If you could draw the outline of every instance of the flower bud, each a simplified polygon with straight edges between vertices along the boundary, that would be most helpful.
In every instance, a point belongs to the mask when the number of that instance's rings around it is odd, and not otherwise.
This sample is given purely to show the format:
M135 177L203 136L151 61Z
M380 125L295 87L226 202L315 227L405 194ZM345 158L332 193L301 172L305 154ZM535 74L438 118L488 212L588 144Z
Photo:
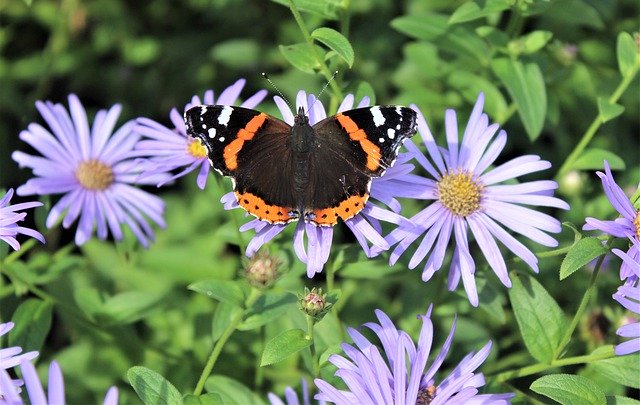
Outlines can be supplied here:
M326 298L327 294L322 292L322 288L314 288L310 291L305 286L305 292L304 296L299 297L299 301L300 309L308 315L313 317L319 320L326 314L333 304L329 302L328 303Z
M278 277L278 270L281 264L280 260L276 257L261 251L254 255L245 266L245 277L251 286L261 289L265 289L272 285Z

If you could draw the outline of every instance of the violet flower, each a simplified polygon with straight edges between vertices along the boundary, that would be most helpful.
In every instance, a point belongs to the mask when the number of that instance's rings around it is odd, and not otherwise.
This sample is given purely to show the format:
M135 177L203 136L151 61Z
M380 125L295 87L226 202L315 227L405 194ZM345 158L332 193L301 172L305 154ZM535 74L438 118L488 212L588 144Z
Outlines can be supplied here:
M456 325L455 318L450 332L442 348L431 364L427 367L433 340L433 324L430 317L432 306L425 315L421 315L422 325L417 346L405 331L398 330L388 316L380 310L375 311L379 323L370 322L363 325L375 333L381 344L381 349L358 331L352 328L347 329L356 347L343 342L342 347L346 357L339 355L330 356L329 361L339 369L334 374L343 381L348 390L337 389L323 379L316 379L315 383L320 392L314 397L340 405L357 404L480 404L484 403L505 404L515 395L510 393L500 394L478 394L479 390L485 383L483 373L474 373L488 356L491 349L491 340L478 353L470 352L445 378L435 378L437 373L451 348Z
M72 93L69 97L69 113L64 105L38 101L35 105L53 132L36 123L29 124L28 129L21 132L19 137L43 156L33 156L17 150L11 156L22 167L32 168L35 177L17 189L18 195L39 195L64 194L51 209L45 224L50 229L63 217L62 226L67 229L79 218L75 239L76 245L83 245L93 234L96 227L98 239L106 239L109 229L116 240L123 239L122 225L128 226L143 246L147 247L155 235L148 219L162 227L166 224L163 218L164 204L161 199L136 187L141 184L156 184L167 176L159 175L142 179L137 164L131 153L140 136L132 132L134 121L127 122L113 134L113 130L122 107L117 104L107 110L98 111L90 128L85 110L77 96Z
M44 205L39 202L28 202L10 205L10 201L14 193L13 189L9 189L5 195L0 201L0 239L8 244L15 250L20 250L20 245L16 238L17 234L22 234L33 237L43 243L45 242L43 235L37 231L24 227L18 225L19 222L25 219L27 213L17 211Z
M533 181L516 184L499 184L519 176L547 169L552 165L535 155L520 156L496 167L490 168L506 144L507 136L503 129L495 137L499 124L489 125L489 118L482 111L485 96L480 93L460 142L455 110L447 110L445 115L446 133L448 149L439 148L421 112L415 107L418 114L418 129L434 166L410 140L404 145L414 153L417 161L435 180L426 180L426 185L404 189L398 192L400 196L434 201L409 220L416 226L401 225L390 233L386 238L390 245L397 245L390 256L390 264L394 264L415 241L422 238L409 263L411 270L427 259L422 274L423 281L428 281L443 265L447 247L453 235L454 250L448 277L448 289L454 290L461 279L471 305L478 306L478 295L475 283L476 264L470 252L469 241L469 230L492 269L505 286L511 286L506 264L498 246L496 239L537 272L537 258L528 248L504 230L504 226L545 246L557 246L557 241L546 233L559 233L562 227L557 219L524 206L542 206L568 209L569 205L552 195L557 186L556 182L548 180Z

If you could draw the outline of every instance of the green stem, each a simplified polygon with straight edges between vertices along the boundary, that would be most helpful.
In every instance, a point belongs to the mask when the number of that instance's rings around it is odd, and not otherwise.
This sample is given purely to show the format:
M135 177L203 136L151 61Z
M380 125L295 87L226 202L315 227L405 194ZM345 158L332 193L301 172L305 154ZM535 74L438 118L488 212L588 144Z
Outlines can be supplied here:
M591 276L588 286L577 309L569 327L568 327L555 352L553 358L558 359L567 345L570 341L574 331L583 315L592 296L595 290L597 277L605 256L604 254L599 257ZM614 238L610 237L605 245L608 250Z
M32 238L25 242L21 245L19 250L13 252L6 257L3 264L10 264L14 262L26 253L32 248L36 245L37 240Z
M314 335L314 324L315 322L313 317L309 315L305 315L307 322L307 336L311 341L310 351L311 357L312 366L313 370L312 371L314 376L317 377L319 376L319 362L315 346Z
M558 179L572 168L575 162L582 154L584 150L588 145L600 127L603 123L603 118L601 113L599 112L595 119L590 125L580 141L559 169L556 179ZM622 80L612 95L609 97L608 102L612 104L616 103L621 96L631 83L640 69L640 63L636 63L633 67L632 71L626 76Z
M336 97L340 99L344 98L342 90L335 80L331 80L333 75L326 64L322 55L319 55L314 44L314 41L302 18L300 13L292 0L289 0L289 7L309 47L309 49L319 66L320 67L320 71L328 82Z
M237 313L231 320L216 343L203 370L195 388L193 394L197 396L201 394L204 388L205 382L210 375L223 347L241 322L243 320L246 310ZM254 302L260 297L261 291L254 288L251 292L245 303L245 308L249 309Z
M518 36L522 28L524 20L523 15L521 9L521 2L522 1L518 0L512 9L512 13L509 20L506 30L507 35L511 38Z
M596 361L615 357L615 354L612 349L600 353L573 357L553 361L550 363L539 363L521 368L516 370L507 371L493 376L487 376L487 378L497 382L504 382L511 379L518 378L542 372L547 370L569 365L580 364L587 364Z

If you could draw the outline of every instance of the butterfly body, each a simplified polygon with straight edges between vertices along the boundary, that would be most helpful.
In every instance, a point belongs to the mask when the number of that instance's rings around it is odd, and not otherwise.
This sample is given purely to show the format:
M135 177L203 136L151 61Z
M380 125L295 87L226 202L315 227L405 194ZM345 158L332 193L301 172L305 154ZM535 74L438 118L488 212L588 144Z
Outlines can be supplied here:
M212 167L220 173L233 179L234 192L240 206L259 219L274 223L285 223L300 219L322 226L334 226L339 219L347 220L362 210L368 199L372 178L381 176L395 161L399 147L406 138L412 136L416 130L416 113L409 108L396 106L377 106L346 111L327 118L311 126L303 109L299 109L292 126L278 119L261 112L240 107L203 105L193 107L184 113L188 135L199 139L205 145Z

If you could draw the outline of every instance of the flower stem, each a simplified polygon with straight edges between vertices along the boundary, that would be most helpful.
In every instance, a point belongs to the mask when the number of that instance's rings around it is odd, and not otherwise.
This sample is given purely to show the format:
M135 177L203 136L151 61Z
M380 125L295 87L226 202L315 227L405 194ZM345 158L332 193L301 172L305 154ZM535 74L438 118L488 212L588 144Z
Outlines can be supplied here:
M554 353L553 359L558 359L567 345L570 341L574 331L583 315L592 296L595 290L597 277L602 264L606 255L605 253L599 257L591 276L589 283L589 285L586 290L571 322ZM610 237L606 244L607 251L608 250L613 241L613 237Z
M319 376L319 363L317 354L315 346L314 336L314 332L313 330L315 321L313 317L309 315L305 315L307 322L307 336L311 341L310 351L311 357L312 366L313 370L312 371L314 376L317 377Z
M612 347L608 350L598 351L598 353L580 356L571 357L553 361L549 363L539 363L524 367L516 370L512 370L500 373L494 376L487 376L488 380L490 378L497 382L504 382L511 379L523 377L559 367L577 364L587 364L596 361L616 357Z
M201 394L204 388L205 382L210 375L223 347L236 329L237 327L243 319L246 313L246 309L250 308L253 303L261 296L261 291L257 289L253 288L245 303L245 310L238 312L231 320L216 343L203 370L194 390L193 394L197 396Z
M578 144L564 162L560 168L555 178L558 179L572 168L575 162L582 154L584 150L588 145L600 127L604 122L603 117L601 112L599 112L595 119L590 125ZM615 104L631 83L640 69L640 63L637 58L631 72L624 77L621 82L607 101L611 104Z
M3 264L10 264L14 262L36 245L37 240L32 238L25 242L21 245L19 250L13 252L6 257Z
M304 22L304 21L293 0L289 0L289 7L300 29L304 38L308 45L310 51L319 66L319 70L328 82L336 98L341 99L343 98L342 90L335 80L331 80L333 75L326 64L322 55L319 55L314 44L314 41L309 31Z

